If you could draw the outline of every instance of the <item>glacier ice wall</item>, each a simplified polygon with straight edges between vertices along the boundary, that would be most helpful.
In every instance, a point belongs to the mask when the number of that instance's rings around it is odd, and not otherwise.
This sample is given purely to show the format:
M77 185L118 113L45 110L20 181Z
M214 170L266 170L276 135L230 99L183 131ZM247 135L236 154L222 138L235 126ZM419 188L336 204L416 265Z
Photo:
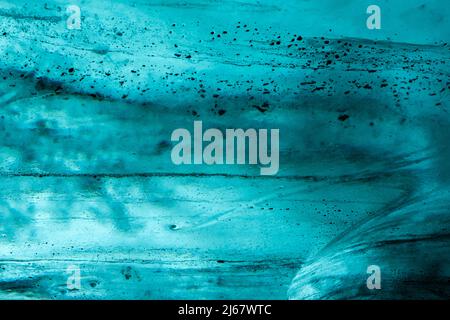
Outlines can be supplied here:
M77 299L171 299L238 298L307 299L448 298L449 294L449 116L449 8L446 1L377 1L382 9L382 30L368 30L365 23L369 1L177 1L70 1L81 8L81 30L67 29L67 1L0 1L0 281L0 298ZM256 166L175 166L170 162L171 132L177 128L191 128L194 120L202 120L205 126L217 128L280 128L280 172L275 177L261 177ZM368 265L380 265L382 290L367 290ZM68 266L80 267L82 288L75 290L66 287Z

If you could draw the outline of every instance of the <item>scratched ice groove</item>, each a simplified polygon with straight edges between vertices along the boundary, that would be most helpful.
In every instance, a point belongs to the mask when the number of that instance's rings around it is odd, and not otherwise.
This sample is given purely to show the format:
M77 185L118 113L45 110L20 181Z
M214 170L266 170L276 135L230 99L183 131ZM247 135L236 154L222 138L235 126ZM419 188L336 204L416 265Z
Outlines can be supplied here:
M0 13L0 299L424 299L448 299L450 291L450 164L450 65L450 11L447 1L375 1L382 9L382 30L366 29L366 8L373 2L352 0L300 1L251 0L71 1L81 9L81 30L67 29L66 1L1 0ZM170 133L177 128L191 128L195 120L202 120L205 128L280 128L280 170L276 176L261 176L257 165L172 165ZM368 265L381 266L382 290L369 290L366 286ZM70 290L67 286L67 266L80 266L82 289Z

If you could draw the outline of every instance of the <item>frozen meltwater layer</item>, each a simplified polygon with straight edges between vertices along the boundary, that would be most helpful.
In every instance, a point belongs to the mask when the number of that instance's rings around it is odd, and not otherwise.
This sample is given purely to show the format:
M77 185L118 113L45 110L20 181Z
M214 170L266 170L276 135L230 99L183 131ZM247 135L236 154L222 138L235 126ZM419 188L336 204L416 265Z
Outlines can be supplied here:
M75 1L82 13L81 30L67 30L66 1L0 1L0 239L0 298L41 298L212 299L419 298L446 298L449 294L448 218L450 169L449 66L449 17L446 1L377 1L392 14L384 15L381 31L367 30L365 7L358 1L174 1ZM258 166L174 166L170 160L172 130L192 127L194 120L201 120L206 128L280 128L280 171L276 177L260 177ZM67 266L79 265L82 277L82 290L67 289ZM382 290L367 290L367 266L380 265Z

